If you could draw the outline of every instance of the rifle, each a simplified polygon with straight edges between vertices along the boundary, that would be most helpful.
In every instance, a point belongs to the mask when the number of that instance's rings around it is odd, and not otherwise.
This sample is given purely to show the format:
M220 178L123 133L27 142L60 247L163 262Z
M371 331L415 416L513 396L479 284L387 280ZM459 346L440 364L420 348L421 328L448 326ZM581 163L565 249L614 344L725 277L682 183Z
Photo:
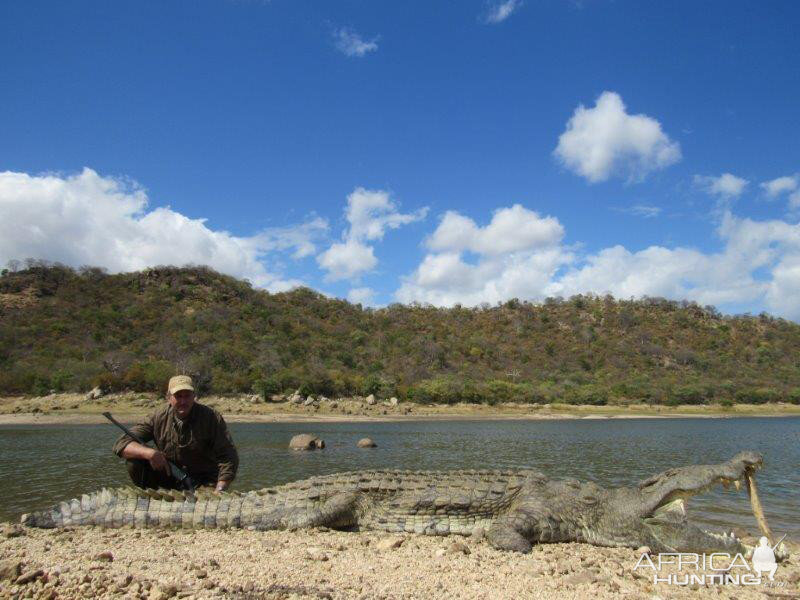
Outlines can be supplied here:
M178 481L181 486L190 491L194 491L196 486L189 475L172 462L167 460L171 476ZM103 412L102 415L119 428L136 442L144 446L147 444L142 440L125 426L112 417L111 412Z

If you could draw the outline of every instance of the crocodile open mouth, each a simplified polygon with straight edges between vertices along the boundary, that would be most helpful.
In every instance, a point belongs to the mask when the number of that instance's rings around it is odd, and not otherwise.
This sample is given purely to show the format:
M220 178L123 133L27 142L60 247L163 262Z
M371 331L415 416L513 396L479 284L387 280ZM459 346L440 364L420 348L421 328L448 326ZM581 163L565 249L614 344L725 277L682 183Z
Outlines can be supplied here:
M753 515L763 535L767 537L771 544L775 543L773 534L767 522L760 499L754 473L763 466L755 463L747 468L740 479L731 479L723 477L719 477L706 486L691 490L674 490L668 494L652 513L652 518L673 521L686 521L686 509L690 497L704 493L718 486L722 486L726 490L732 486L738 491L744 487L747 491Z

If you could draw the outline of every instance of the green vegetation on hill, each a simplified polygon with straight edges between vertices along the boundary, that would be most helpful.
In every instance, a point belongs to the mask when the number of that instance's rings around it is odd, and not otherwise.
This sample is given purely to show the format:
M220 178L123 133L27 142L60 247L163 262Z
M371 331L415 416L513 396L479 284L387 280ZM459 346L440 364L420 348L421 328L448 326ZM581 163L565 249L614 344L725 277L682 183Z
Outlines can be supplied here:
M441 308L397 304L381 309L367 309L302 288L273 295L204 267L184 268L163 267L111 276L94 267L77 270L30 261L23 270L4 270L0 278L0 393L8 395L88 390L97 384L109 390L158 390L176 370L194 375L203 391L221 394L252 391L267 395L300 388L304 392L337 396L375 393L423 402L564 402L598 405L637 402L672 404L800 402L800 325L765 315L728 317L709 307L655 298L632 301L590 296L546 300L542 305L512 300L498 306Z

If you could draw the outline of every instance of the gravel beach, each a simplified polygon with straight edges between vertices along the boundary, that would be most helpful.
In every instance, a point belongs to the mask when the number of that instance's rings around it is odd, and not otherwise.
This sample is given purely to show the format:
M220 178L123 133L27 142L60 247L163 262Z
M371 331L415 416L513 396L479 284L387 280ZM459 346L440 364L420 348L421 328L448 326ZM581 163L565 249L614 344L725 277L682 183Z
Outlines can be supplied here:
M397 536L370 532L353 533L322 530L290 532L149 530L82 528L70 530L37 530L5 525L0 541L0 598L132 598L149 599L186 598L353 598L357 599L430 598L654 598L797 598L800 567L797 544L791 544L792 558L780 565L772 586L719 585L682 587L660 583L653 585L653 570L633 571L639 557L635 550L600 548L583 544L550 544L537 546L530 555L497 552L481 539L454 537Z

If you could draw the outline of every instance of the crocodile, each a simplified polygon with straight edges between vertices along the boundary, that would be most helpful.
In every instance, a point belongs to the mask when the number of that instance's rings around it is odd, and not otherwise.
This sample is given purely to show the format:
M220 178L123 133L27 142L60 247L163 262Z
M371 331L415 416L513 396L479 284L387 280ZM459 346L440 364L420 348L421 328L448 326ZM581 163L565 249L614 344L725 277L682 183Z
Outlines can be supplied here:
M492 546L500 550L530 552L533 543L580 542L609 547L648 547L655 552L721 552L751 554L753 549L734 535L708 532L691 523L686 516L687 499L719 485L747 485L756 519L772 540L758 497L753 473L763 465L762 456L754 452L741 452L725 463L672 468L631 487L605 489L596 484L569 479L551 480L535 469L428 471L373 470L336 473L246 492L186 491L128 488L104 489L22 517L23 526L53 528L88 525L105 527L240 528L263 530L323 527L352 530L378 530L433 535L468 535L481 532ZM782 545L775 555L786 555Z

